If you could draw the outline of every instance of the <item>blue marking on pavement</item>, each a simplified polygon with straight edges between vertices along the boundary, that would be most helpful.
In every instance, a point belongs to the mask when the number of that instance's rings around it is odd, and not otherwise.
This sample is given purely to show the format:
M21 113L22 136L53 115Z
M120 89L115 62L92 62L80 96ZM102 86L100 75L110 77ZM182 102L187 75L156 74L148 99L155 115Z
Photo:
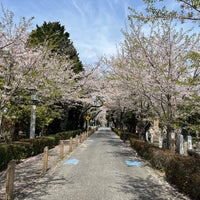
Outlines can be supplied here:
M66 161L63 163L66 165L77 165L79 162L79 160L75 159L70 159Z
M132 166L139 167L141 166L141 162L139 161L135 161L127 160L125 161L128 166Z

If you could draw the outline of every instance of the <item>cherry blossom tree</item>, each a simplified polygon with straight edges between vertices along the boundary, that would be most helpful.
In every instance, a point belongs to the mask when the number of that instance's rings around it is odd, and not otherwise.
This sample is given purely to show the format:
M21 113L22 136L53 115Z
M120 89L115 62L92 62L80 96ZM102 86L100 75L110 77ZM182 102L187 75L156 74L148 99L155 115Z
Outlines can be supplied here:
M81 115L82 115L84 119L88 114L91 118L91 120L95 120L97 117L99 113L103 113L102 111L102 107L104 104L104 95L103 90L104 86L103 75L101 71L101 67L99 63L97 63L93 65L89 65L85 66L85 71L84 71L80 73L83 78L80 78L80 80L78 84L79 86L75 95L78 103L79 101L83 106L82 112Z
M50 49L42 46L28 47L27 44L27 40L29 36L29 30L32 19L28 20L22 18L18 26L14 22L14 15L12 12L3 10L3 15L0 26L0 52L1 56L0 61L0 117L0 125L4 111L9 111L14 101L16 103L22 100L24 93L28 94L33 90L37 91L38 99L42 100L44 104L51 105L57 102L61 102L80 99L78 97L81 90L81 84L85 76L84 72L80 73L75 73L73 69L74 63L70 60L66 59L62 59L62 56L58 54L51 55Z
M200 19L200 4L199 0L177 0L173 2L170 3L164 0L143 0L143 1L145 5L145 12L137 12L135 9L131 8L132 12L131 16L138 19L145 21L162 18L163 19L173 19L180 20L183 24L183 22L190 21L199 23Z
M19 87L18 85L20 80L23 75L24 74L20 74L19 80L16 79L16 72L18 75L18 70L14 70L16 69L16 58L21 56L24 52L23 53L22 46L23 46L25 41L26 41L27 35L26 31L30 25L31 21L31 20L26 21L23 17L18 25L15 25L13 21L13 16L15 15L11 12L7 11L3 9L3 15L0 26L0 52L1 56L0 60L1 64L0 71L1 80L0 101L0 125L1 123L3 111L7 108L8 103L9 103L12 96L16 91Z
M115 81L122 100L120 101L127 102L124 100L129 99L129 105L132 104L133 109L137 109L143 112L143 116L148 114L157 116L161 119L162 123L167 129L168 148L170 148L171 132L174 122L180 116L179 107L183 106L185 102L184 99L185 95L190 96L193 94L194 88L192 84L189 84L190 77L195 75L191 75L191 66L188 61L187 56L192 51L199 53L199 35L194 35L191 33L182 29L178 30L175 24L170 20L154 20L148 24L130 18L130 31L124 31L125 40L121 45L121 51L116 58L110 60L108 64L111 68L111 74L110 79ZM134 95L134 101L130 96ZM184 114L188 116L189 112Z

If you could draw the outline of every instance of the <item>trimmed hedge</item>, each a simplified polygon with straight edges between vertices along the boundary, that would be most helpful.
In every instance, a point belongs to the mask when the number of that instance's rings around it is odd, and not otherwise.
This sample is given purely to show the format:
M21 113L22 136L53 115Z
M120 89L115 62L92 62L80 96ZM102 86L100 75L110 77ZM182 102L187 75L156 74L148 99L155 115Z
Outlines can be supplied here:
M194 199L200 199L200 159L188 156L183 156L175 153L175 152L158 148L144 141L143 141L136 139L132 138L130 139L131 145L138 153L140 155L144 158L148 160L149 160L153 167L154 167L165 172L166 177L169 183L170 183L176 186L179 191L188 195Z
M199 191L200 185L200 160L192 157L181 156L175 155L170 161L168 167L167 165L166 174L167 180L171 183L175 185L182 192L183 192L188 195L194 199L200 199L200 189Z
M45 145L46 146L50 148L52 148L59 144L60 139L61 140L65 140L80 134L84 131L82 130L77 130L73 131L67 131L58 133L54 135L52 135L41 137L34 139L23 139L19 141L15 142L11 144L0 144L0 170L2 170L6 169L7 165L10 160L14 160L19 161L22 159L24 159L38 154L43 153Z
M30 145L22 142L17 142L19 143L7 144L1 144L0 147L0 170L2 170L6 168L8 163L10 160L14 160L18 161L24 158L31 156L31 152Z
M131 137L130 142L132 147L137 151L139 155L143 157L144 159L149 160L153 167L162 171L165 171L167 168L169 161L174 157L175 153L172 151L171 151L164 149L160 149L160 148L155 146L152 144L148 143L143 140L132 138Z
M167 179L169 183L175 185L178 190L183 193L190 196L191 198L195 200L199 200L200 198L200 159L198 158L193 157L189 156L184 156L177 154L173 151L161 149L149 143L142 140L131 137L130 140L131 146L136 150L139 155L150 162L154 168L164 171ZM119 135L121 135L120 131L114 129L113 131L115 132Z
M114 128L112 128L112 132L113 131L119 136L121 140L130 140L130 138L137 138L137 135L133 133L123 132L121 130Z

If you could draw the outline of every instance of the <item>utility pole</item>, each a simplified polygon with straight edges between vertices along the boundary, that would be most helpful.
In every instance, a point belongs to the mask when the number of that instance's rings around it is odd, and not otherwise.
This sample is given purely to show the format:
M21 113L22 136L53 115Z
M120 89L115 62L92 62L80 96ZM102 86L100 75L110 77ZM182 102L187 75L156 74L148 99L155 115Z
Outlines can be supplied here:
M36 98L36 90L32 90L31 98L32 102L31 109L31 114L30 129L30 139L34 139L35 138L35 134L36 118L36 107L35 103L37 99Z

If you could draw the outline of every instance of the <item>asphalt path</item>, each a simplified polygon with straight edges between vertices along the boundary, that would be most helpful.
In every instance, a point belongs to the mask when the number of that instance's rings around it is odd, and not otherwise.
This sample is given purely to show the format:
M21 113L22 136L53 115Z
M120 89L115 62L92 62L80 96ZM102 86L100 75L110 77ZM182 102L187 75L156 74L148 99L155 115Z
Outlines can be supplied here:
M155 170L151 168L149 164L140 158L136 153L129 145L125 144L108 128L99 128L99 130L92 135L83 143L79 147L73 151L69 157L64 159L53 171L46 174L42 179L37 182L34 191L27 191L26 196L16 198L18 199L31 200L136 200L143 200L186 199L188 199L179 193L168 184Z

